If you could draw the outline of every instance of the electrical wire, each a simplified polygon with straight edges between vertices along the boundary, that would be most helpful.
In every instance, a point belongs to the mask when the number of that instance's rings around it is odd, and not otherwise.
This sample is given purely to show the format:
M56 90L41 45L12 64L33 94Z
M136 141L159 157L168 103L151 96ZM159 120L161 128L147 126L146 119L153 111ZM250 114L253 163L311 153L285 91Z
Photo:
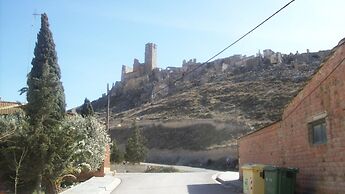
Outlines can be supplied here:
M189 71L184 73L181 77L173 81L173 85L174 84L178 81L182 80L186 75L190 74L203 66L218 56L231 47L250 34L265 23L288 6L296 0L292 0L286 4L278 10L271 15L256 26L243 35L239 38L233 42L228 46L223 49L214 55L206 61L199 65L193 69ZM168 88L170 86L166 86L152 93L152 95L153 97L161 91L162 91Z
M299 106L303 103L305 99L311 96L311 94L313 94L316 90L317 89L321 86L321 84L327 80L335 71L345 60L345 58L343 58L327 76L322 80L320 82L316 87L312 89L310 93L309 93L302 99L300 101L287 115L283 118L284 120L288 118L292 115L292 113L296 111Z

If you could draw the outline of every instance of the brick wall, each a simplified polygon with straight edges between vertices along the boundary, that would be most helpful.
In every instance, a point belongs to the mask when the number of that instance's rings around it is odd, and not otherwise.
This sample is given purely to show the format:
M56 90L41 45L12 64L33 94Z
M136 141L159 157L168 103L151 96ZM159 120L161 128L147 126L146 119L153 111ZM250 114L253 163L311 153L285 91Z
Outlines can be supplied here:
M106 150L104 162L104 171L107 172L105 173L110 172L110 146L108 143L106 146Z
M243 137L239 141L239 148L240 164L251 163L260 163L273 164L283 166L298 167L300 171L297 177L297 193L310 194L345 194L345 63L344 59L345 55L345 44L343 40L332 52L319 70L294 99L290 103L283 112L282 121L279 122ZM311 144L309 140L309 134L308 123L320 115L324 115L326 122L327 144L315 145Z
M239 152L240 156L239 161L240 165L251 163L258 163L276 165L280 165L281 152L278 146L278 141L277 130L280 126L280 121L267 127L257 131L256 132L241 138L239 142Z
M0 115L5 115L14 114L18 112L22 111L23 106L19 103L14 102L10 102L0 101Z
M98 171L95 172L94 176L98 177L102 177L106 174L104 173L109 173L110 171L110 145L108 144L107 143L105 153L105 157L103 163Z

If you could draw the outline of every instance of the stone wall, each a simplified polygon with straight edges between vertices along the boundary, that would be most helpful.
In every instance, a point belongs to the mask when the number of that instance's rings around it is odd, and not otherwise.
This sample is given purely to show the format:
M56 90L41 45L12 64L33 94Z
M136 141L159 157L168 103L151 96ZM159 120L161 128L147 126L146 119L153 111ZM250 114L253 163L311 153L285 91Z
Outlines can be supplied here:
M153 70L153 69L157 67L157 45L153 43L147 43L145 46L145 61L146 71L149 72Z
M344 75L345 69L345 41L343 40L332 51L317 73L313 77L285 109L281 121L243 137L239 141L239 147L240 165L247 163L262 163L290 167L295 167L299 168L299 172L297 176L297 193L310 194L322 194L326 193L339 194L345 193L345 86L345 79ZM313 144L310 140L311 133L308 125L312 121L323 116L326 121L326 126L327 142L324 144Z
M150 81L149 80L149 79L147 75L146 76L136 77L138 78L134 77L132 78L127 80L125 84L124 85L123 92L127 92L131 90L139 89L139 88L143 87L144 84Z
M153 43L147 43L145 46L145 61L144 63L140 63L138 59L134 59L133 66L133 68L128 67L124 65L122 67L121 81L126 81L150 74L152 70L156 68L157 64L157 46Z

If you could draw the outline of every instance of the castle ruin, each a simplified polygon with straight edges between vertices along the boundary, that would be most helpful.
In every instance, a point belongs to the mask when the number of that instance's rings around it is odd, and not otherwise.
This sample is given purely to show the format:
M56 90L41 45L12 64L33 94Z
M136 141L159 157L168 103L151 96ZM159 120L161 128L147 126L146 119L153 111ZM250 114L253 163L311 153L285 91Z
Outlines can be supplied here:
M319 60L323 58L328 52L324 51L314 52L310 52L299 54L283 54L267 49L263 50L263 54L259 52L255 57L254 55L248 56L239 54L205 63L200 63L194 58L187 60L183 60L181 66L168 66L163 69L157 67L157 46L153 43L147 43L145 46L145 59L144 63L140 63L138 59L134 59L133 67L122 66L121 81L116 81L111 88L109 92L111 98L121 99L120 101L114 100L112 105L117 110L127 110L131 108L137 107L144 103L151 102L177 92L187 85L192 86L197 86L202 85L208 82L213 82L218 80L218 73L224 76L240 74L244 72L256 72L265 69L269 70L274 69L287 69L292 68L297 70L306 71L315 65L319 64ZM107 95L103 94L100 100L96 100L92 103L94 107L101 108L106 105L106 99ZM299 72L297 76L301 77ZM313 64L309 68L309 64ZM298 78L293 78L297 80Z
M270 49L265 49L264 51L263 49L264 59L268 59L269 60L271 64L281 64L283 60L282 59L282 54L280 52L276 52L276 53Z
M145 59L144 63L140 63L138 59L134 59L133 66L132 68L129 67L125 65L122 65L122 68L121 81L125 81L131 79L140 77L144 75L146 75L152 72L152 70L156 68L157 66L157 45L153 43L147 43L145 46Z

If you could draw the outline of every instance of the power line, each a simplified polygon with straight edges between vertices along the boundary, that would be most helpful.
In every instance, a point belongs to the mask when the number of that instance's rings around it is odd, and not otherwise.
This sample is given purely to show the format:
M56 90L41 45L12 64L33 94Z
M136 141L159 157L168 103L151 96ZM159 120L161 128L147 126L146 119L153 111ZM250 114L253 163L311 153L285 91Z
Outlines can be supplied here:
M173 85L174 84L178 81L182 80L184 77L185 76L195 71L209 62L231 47L237 43L248 35L254 31L269 20L281 11L287 7L296 0L292 0L286 4L278 10L271 15L256 26L243 35L239 38L233 42L228 46L223 49L203 63L199 65L193 69L185 73L179 78L173 81ZM161 91L169 87L170 86L166 86L162 88L161 88L155 92L153 92L157 94ZM154 94L151 95L154 96Z
M303 103L305 99L311 96L311 94L313 94L321 85L322 84L330 77L345 60L345 56L335 67L324 79L319 82L319 84L317 84L317 86L312 89L310 93L309 93L302 99L300 101L293 109L294 110L290 110L292 111L288 113L286 117L283 118L285 119L289 118L292 114L292 113L296 111L299 106ZM325 63L327 63L326 61Z

